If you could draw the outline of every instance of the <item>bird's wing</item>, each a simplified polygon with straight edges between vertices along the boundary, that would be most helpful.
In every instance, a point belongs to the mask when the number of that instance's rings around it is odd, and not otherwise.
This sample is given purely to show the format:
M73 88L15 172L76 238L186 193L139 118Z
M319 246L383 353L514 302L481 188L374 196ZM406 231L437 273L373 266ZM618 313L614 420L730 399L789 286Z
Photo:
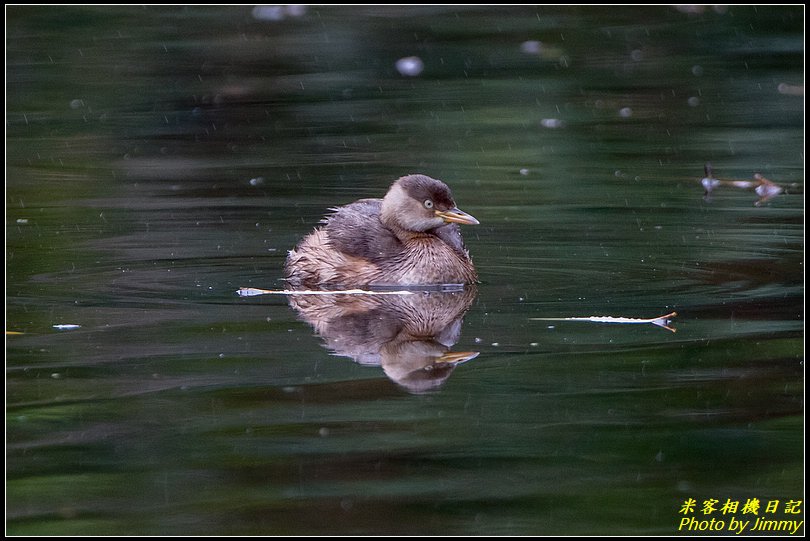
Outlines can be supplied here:
M380 216L382 199L362 199L348 205L331 209L335 211L325 219L325 227L330 242L334 248L348 255L372 261L388 258L393 256L402 251L402 244L391 231L381 223Z

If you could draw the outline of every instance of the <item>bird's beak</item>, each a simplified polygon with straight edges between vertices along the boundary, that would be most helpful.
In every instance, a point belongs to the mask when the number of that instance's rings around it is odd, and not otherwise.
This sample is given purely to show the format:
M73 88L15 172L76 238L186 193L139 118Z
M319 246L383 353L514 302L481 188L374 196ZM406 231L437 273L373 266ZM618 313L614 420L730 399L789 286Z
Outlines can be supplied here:
M459 364L471 360L475 358L479 355L479 352L456 352L448 351L436 359L435 359L434 363L438 363Z
M435 211L436 216L441 217L446 223L455 223L469 225L477 225L480 223L477 219L455 207L445 211Z

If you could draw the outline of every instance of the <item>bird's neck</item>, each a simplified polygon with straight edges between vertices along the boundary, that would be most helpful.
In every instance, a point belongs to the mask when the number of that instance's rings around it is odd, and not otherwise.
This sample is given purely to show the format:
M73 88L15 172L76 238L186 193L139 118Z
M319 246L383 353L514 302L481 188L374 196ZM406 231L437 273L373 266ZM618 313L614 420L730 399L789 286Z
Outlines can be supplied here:
M419 232L406 229L396 223L387 222L383 219L383 224L404 244L420 239L431 236L429 233L423 232Z

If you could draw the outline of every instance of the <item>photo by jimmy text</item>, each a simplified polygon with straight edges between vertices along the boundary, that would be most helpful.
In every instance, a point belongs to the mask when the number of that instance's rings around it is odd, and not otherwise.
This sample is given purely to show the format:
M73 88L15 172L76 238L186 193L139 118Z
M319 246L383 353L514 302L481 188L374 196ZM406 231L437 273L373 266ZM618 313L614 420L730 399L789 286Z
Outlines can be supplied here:
M712 498L704 499L698 507L698 501L692 497L682 502L679 512L683 517L679 519L677 530L681 532L698 533L721 532L728 534L760 533L780 533L792 535L804 533L804 522L802 516L802 501L792 499L783 501L775 499L763 500L756 498L749 498L743 501L728 499L721 505L720 500Z

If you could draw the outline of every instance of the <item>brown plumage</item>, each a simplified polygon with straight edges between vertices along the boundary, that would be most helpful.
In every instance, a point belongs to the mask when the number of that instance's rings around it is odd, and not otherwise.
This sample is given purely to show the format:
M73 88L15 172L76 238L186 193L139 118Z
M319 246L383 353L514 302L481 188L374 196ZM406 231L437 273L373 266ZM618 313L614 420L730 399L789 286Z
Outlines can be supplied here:
M364 199L333 209L334 213L324 219L323 225L304 238L295 249L289 252L285 268L288 282L293 288L347 288L396 285L400 286L475 283L477 275L462 240L458 224L478 224L477 220L457 208L449 188L442 182L424 175L415 174L403 177L394 182L383 199Z

